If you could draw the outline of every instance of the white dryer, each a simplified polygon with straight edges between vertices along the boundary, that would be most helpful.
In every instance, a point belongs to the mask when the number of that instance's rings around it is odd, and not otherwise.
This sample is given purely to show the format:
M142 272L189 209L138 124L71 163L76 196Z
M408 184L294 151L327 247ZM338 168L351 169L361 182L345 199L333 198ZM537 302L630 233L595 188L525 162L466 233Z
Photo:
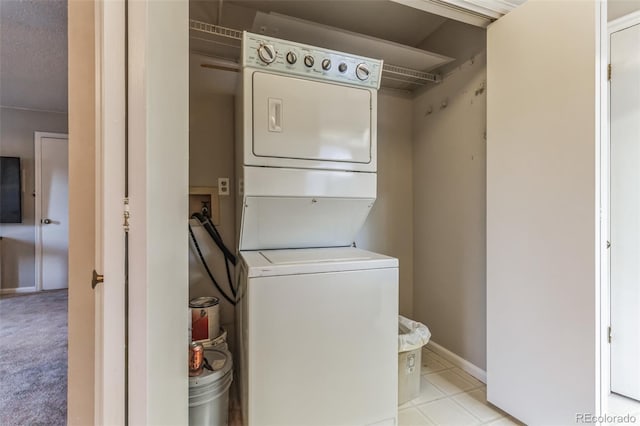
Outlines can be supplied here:
M237 112L236 172L238 183L238 238L240 250L343 246L351 244L373 205L376 195L377 149L377 94L382 66L381 61L246 33L243 38L243 68L236 98Z

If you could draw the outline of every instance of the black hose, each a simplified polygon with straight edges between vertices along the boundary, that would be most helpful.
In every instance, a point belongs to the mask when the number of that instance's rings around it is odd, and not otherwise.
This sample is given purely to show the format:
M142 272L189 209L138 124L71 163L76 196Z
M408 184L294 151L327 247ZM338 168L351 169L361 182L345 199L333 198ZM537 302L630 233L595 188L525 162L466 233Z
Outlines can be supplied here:
M228 249L224 243L222 238L217 229L209 219L200 213L193 213L190 217L197 219L203 226L207 231L223 254L234 266L238 263L235 255Z
M223 250L223 254L225 254L225 267L229 286L235 299L237 300L237 291L233 283L231 276L229 264L229 259ZM226 248L226 243L225 245L223 239L216 226L211 222L209 217L204 216L205 222L199 222L204 226L210 225L213 231L214 231L222 246ZM235 256L231 256L234 258L231 260L235 261ZM219 248L221 246L217 244ZM226 252L229 252L228 248Z
M197 252L204 267L209 277L213 283L216 288L228 302L235 306L236 302L230 297L226 293L221 287L216 280L208 266L198 244L192 229L189 224L189 232Z
M232 280L230 271L229 262L227 258L225 256L225 264L227 277L229 284L229 286L233 295L234 299L238 300L237 299L237 291L234 285Z
M237 262L236 256L231 253L224 243L223 239L216 226L212 223L208 217L199 213L193 213L191 217L198 220L212 238L225 257L225 266L229 287L235 299L237 299L237 286L233 285L233 281L230 270L229 263L230 262L235 266Z

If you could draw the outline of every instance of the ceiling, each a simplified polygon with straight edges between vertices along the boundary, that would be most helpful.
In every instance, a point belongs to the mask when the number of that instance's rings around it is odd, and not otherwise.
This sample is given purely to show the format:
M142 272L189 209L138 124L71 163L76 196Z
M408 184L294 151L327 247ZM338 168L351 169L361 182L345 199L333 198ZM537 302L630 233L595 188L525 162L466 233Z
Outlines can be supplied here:
M0 105L23 108L67 112L67 0L0 0Z

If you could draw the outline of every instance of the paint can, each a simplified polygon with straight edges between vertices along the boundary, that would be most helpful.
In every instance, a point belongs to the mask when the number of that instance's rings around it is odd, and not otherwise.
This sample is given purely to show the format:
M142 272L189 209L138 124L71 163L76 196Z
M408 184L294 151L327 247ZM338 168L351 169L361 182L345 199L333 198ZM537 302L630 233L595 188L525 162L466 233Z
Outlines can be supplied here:
M216 297L200 297L190 300L189 305L191 312L191 341L208 341L217 337L220 331L219 316L219 299Z

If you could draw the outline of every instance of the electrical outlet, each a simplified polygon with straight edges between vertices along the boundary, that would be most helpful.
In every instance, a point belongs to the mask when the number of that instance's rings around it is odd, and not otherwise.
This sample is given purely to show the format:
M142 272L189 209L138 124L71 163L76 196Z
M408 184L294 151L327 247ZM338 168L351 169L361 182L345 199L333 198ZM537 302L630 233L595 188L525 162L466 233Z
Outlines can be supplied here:
M225 196L229 195L230 191L229 186L229 178L218 178L218 195Z

